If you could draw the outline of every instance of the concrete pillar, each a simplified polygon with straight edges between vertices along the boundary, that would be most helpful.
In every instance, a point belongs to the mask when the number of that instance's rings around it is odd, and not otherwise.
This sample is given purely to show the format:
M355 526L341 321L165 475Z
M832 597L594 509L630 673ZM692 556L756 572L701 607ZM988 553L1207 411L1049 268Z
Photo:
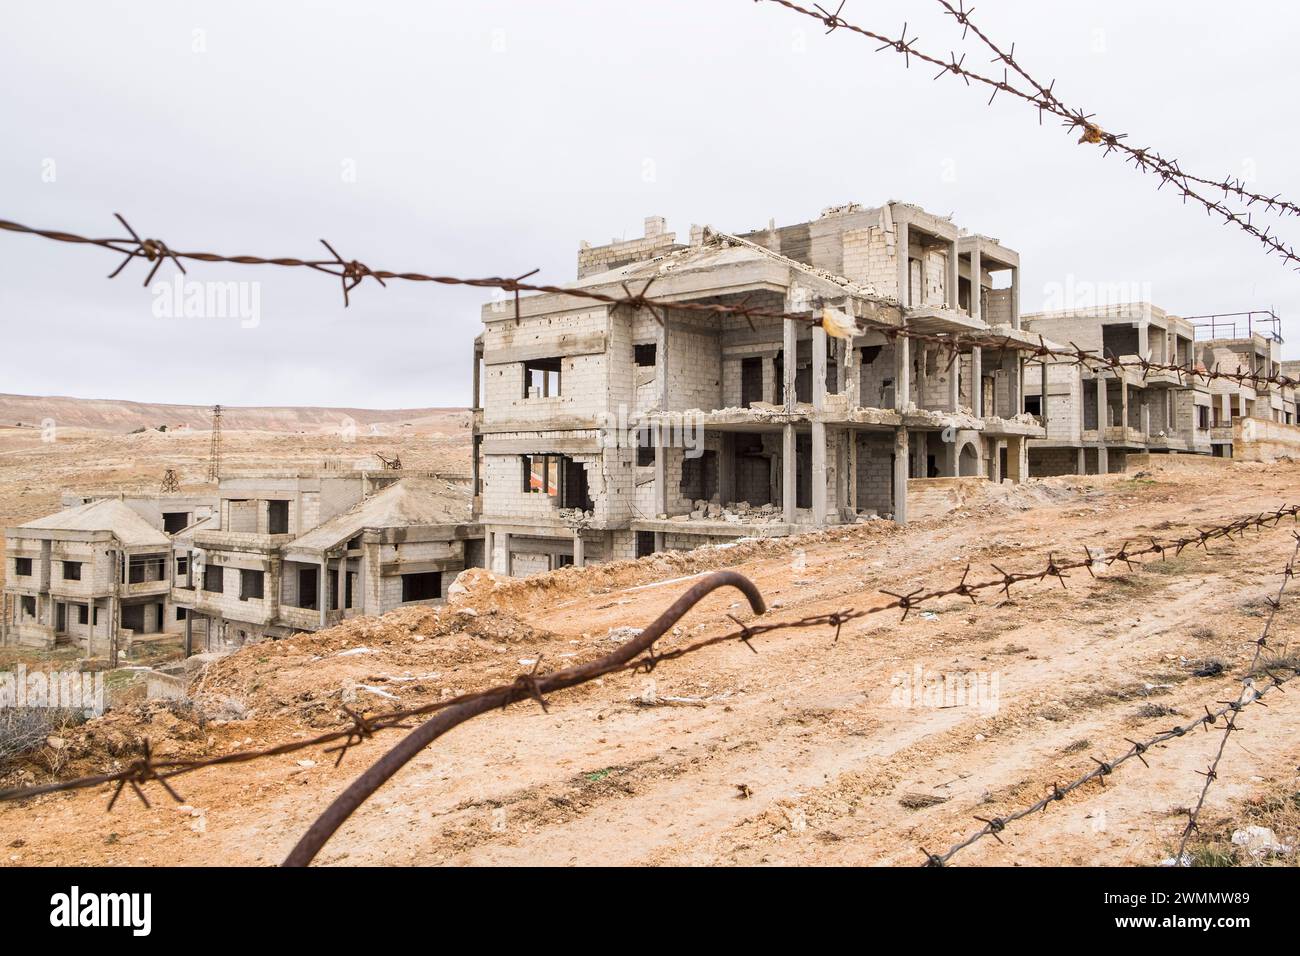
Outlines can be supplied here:
M1018 352L1003 352L1002 367L1007 379L1008 398L1007 417L1012 419L1023 410L1022 382L1023 362Z
M945 300L947 308L954 311L959 311L959 258L957 241L953 240L949 245L947 263L947 274L945 282Z
M905 308L910 308L913 304L911 300L910 289L909 231L909 224L905 222L896 224L896 252L898 272L899 294L899 302Z
M1086 449L1082 446L1077 449L1076 475L1086 475Z
M975 320L982 320L982 272L981 253L978 240L976 240L973 245L970 257L970 316ZM979 376L975 376L975 381L980 382Z
M787 423L783 429L782 475L783 520L787 523L795 523L797 498L796 443L795 425Z
M950 354L951 364L948 370L948 409L956 413L960 405L960 380L961 358L960 353L954 348Z
M907 485L909 473L909 449L908 434L905 427L901 426L895 429L894 440L893 499L894 521L901 526L907 523Z
M910 401L910 375L911 371L910 352L910 339L899 336L895 342L895 409L900 412L906 411Z
M823 410L825 405L827 370L827 335L822 325L816 325L812 331L812 403L815 410Z
M825 526L827 507L827 436L825 423L815 420L811 426L811 486L812 506L815 526Z
M1006 477L1014 483L1021 483L1028 477L1027 456L1027 440L1020 436L1009 436L1007 440L1008 459L1007 466L1008 473Z
M1045 427L1048 420L1048 392L1049 388L1048 379L1048 365L1045 359L1040 364L1041 385L1040 414Z
M184 656L187 658L193 654L193 603L186 611L186 617L184 647ZM185 586L193 594L194 582L193 570L194 564L194 554L192 550L187 549L186 553L187 557ZM92 617L92 631L93 629L93 615Z
M979 346L974 346L971 352L971 407L975 417L983 417L985 413L983 406L983 387L982 350Z
M918 359L915 364L916 372L916 404L922 408L927 407L928 385L929 387L930 347L922 343L918 345L919 351Z
M992 442L991 463L991 480L995 483L999 483L1002 481L1001 458L1001 449L1004 442L998 441Z
M341 617L346 617L347 599L346 587L347 579L347 560L346 556L341 556L338 563L337 576L337 590L339 609Z
M1105 439L1105 432L1107 425L1108 405L1106 380L1100 371L1096 374L1097 394L1098 450L1098 474L1108 474L1108 451Z
M783 329L783 404L788 409L793 409L796 403L797 345L797 327L794 320L785 318Z
M1141 406L1140 417L1141 415L1141 430L1144 440L1150 435L1150 405L1144 402Z
M860 392L861 380L861 374L860 353L852 340L844 340L841 367L843 371L843 392L846 397L847 406L851 409L862 405Z
M1011 324L1014 329L1020 329L1020 270L1018 266L1013 266L1011 270L1010 305L1011 313Z
M321 628L326 628L329 605L329 590L328 586L329 570L329 564L328 555L323 552L318 577L318 594L319 624Z
M847 492L846 496L847 508L851 514L856 514L858 510L858 435L856 431L846 429L847 441L846 480Z
M584 541L580 530L575 530L573 537L573 565L580 568L585 566L585 558Z
M652 437L655 449L654 470L654 506L656 519L667 515L668 489L666 477L666 458L667 450L664 444L664 437L663 428L656 424L652 429Z
M500 573L508 576L512 573L510 546L510 533L499 531L494 536L496 549L500 554Z
M928 478L928 457L929 433L921 431L916 433L914 443L915 463L910 473L920 478Z

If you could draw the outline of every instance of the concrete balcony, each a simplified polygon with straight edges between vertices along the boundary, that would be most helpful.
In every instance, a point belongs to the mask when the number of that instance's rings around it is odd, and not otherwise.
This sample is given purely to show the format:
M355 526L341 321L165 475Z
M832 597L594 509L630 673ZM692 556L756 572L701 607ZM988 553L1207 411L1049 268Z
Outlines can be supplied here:
M1148 437L1138 428L1126 426L1110 426L1105 429L1105 441L1109 444L1117 444L1129 446L1145 446L1148 442Z
M274 551L293 540L295 536L291 534L264 534L249 532L217 531L203 531L194 533L194 546L203 549L269 553Z
M288 627L311 631L319 629L320 625L320 610L309 608L303 608L281 604L277 612L276 623Z
M129 597L163 595L169 594L171 590L170 582L165 579L130 583L122 585L119 592L121 597Z

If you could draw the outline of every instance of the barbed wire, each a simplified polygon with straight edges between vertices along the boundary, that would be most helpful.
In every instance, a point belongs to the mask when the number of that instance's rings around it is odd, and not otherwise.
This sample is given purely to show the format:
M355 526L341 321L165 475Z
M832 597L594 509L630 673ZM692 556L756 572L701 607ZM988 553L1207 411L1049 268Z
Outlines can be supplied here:
M1120 142L1127 134L1120 134L1115 137L1117 149L1130 156L1132 160L1153 170L1157 168L1165 170L1177 178L1220 190L1226 195L1233 195L1250 206L1263 203L1266 210L1284 215L1300 215L1300 206L1282 198L1280 194L1269 196L1246 189L1243 179L1226 176L1219 181L1185 172L1176 159L1166 159L1151 149L1140 150ZM1002 63L1009 67L1033 87L1038 97L1054 105L1056 115L1069 119L1072 128L1083 126L1100 134L1099 125L1090 121L1091 114L1084 115L1081 110L1071 110L1054 95L1055 79L1045 86L1026 71L1015 58L1015 43L1005 52L970 19L975 8L966 8L963 0L958 0L956 7L948 0L936 0L962 27L964 40L968 30L976 35L995 55L991 63Z
M327 241L321 240L334 258L316 260L282 256L231 255L173 249L162 239L141 239L121 214L114 214L130 234L130 238L97 238L63 231L32 227L0 218L0 230L36 236L63 243L91 245L126 256L108 278L116 277L137 257L153 264L144 283L146 287L164 261L170 259L184 272L183 260L244 265L270 265L303 268L339 278L347 307L351 292L366 278L420 282L496 289L514 294L515 320L520 321L520 292L571 296L615 307L649 310L662 324L667 310L752 320L756 318L791 320L815 325L823 324L827 298L810 296L808 310L795 311L757 307L746 301L735 303L680 301L647 295L656 280L652 276L637 292L622 282L623 295L586 288L526 282L538 269L516 277L485 277L471 278L373 268L354 260L344 260ZM1072 343L1067 347L1050 343L1040 334L1036 345L1029 338L994 332L934 333L853 317L858 333L876 332L895 345L901 338L948 350L950 365L962 347L1020 352L1029 360L1078 365L1081 369L1118 375L1127 370L1139 371L1144 377L1161 372L1176 376L1180 386L1196 382L1229 381L1259 390L1270 384L1293 389L1300 381L1279 372L1265 374L1256 369L1246 371L1205 367L1189 359L1185 364L1152 361L1149 352L1143 356L1121 357L1113 352L1084 349ZM724 233L713 233L716 241L742 243L740 239Z
M1238 707L1231 709L1226 718L1223 734L1214 757L1204 774L1205 778L1196 803L1188 812L1189 817L1180 840L1175 859L1177 865L1186 865L1185 848L1193 832L1198 829L1198 820L1205 803L1209 788L1218 777L1218 768L1224 754L1231 733L1236 729L1236 720L1242 706L1256 701L1258 693L1254 687L1255 678L1272 628L1288 584L1295 575L1295 563L1300 554L1300 535L1297 535L1297 545L1285 569L1275 598L1265 598L1270 606L1261 634L1254 642L1255 647L1250 663L1241 679L1242 690L1237 700ZM1266 667L1270 677L1277 677Z
M1241 181L1226 177L1220 182L1184 173L1176 160L1166 159L1150 148L1133 147L1123 142L1128 134L1108 132L1095 122L1093 114L1067 107L1052 91L1056 81L1042 87L1014 59L1014 49L1005 53L971 23L969 10L939 0L963 27L970 27L997 55L992 62L1004 64L1001 80L968 68L954 51L947 60L916 48L917 36L908 37L907 22L897 38L850 23L841 14L846 3L842 2L833 14L819 5L809 8L788 0L755 0L755 2L770 2L823 23L829 33L842 29L881 43L875 52L892 51L902 56L910 68L912 58L939 68L934 80L949 74L962 78L968 85L973 81L991 89L990 104L1000 91L1037 107L1041 121L1043 112L1059 117L1069 130L1082 130L1079 142L1101 145L1105 156L1117 151L1143 172L1152 172L1160 181L1158 189L1170 184L1187 201L1199 203L1210 216L1219 216L1226 225L1235 225L1264 245L1267 255L1276 253L1300 272L1300 255L1293 247L1274 236L1271 229L1256 226L1249 212L1242 214L1192 188L1192 183L1212 186L1245 200L1248 206L1263 203L1266 211L1289 215L1300 215L1300 207L1276 195L1271 197L1247 191ZM1032 85L1030 92L1011 83L1008 67Z
M135 759L116 771L0 791L0 802L21 801L48 794L116 785L107 808L111 810L127 785L147 807L151 805L141 785L157 781L177 803L184 800L169 781L201 769L246 763L320 747L336 755L336 767L352 747L389 729L412 729L410 719L434 716L414 732L438 731L413 750L408 747L402 760L382 774L362 774L364 796L348 790L355 802L347 812L317 821L300 842L295 861L308 863L327 838L378 785L435 737L470 717L530 699L547 708L546 694L622 672L651 672L658 666L726 643L741 643L757 654L753 639L778 632L833 627L833 643L838 643L844 624L887 611L900 610L904 621L919 606L956 595L978 603L978 595L991 589L1009 598L1016 585L1056 580L1065 588L1069 571L1107 567L1121 563L1131 570L1143 558L1177 556L1190 547L1208 552L1211 541L1244 537L1248 531L1276 527L1287 517L1300 524L1300 503L1236 518L1174 538L1143 537L1147 544L1136 548L1131 538L1109 552L1094 553L1085 546L1083 559L1061 560L1050 550L1042 570L1009 572L993 563L997 576L971 582L969 563L958 581L949 587L901 593L883 589L879 592L892 600L875 605L804 616L793 620L744 622L728 612L735 629L660 652L653 646L668 629L707 594L721 586L737 587L746 595L756 615L766 613L762 597L750 580L733 571L713 572L702 579L635 637L604 657L559 671L539 673L540 656L531 671L506 684L408 708L365 714L343 705L348 724L322 734L269 747L196 758L158 758L145 738ZM939 859L944 861L965 844L961 844Z
M1041 811L1094 780L1102 781L1124 763L1136 759L1149 768L1145 756L1153 747L1187 735L1199 727L1207 729L1222 718L1226 724L1223 737L1208 771L1198 802L1190 811L1175 861L1182 866L1184 849L1189 835L1194 830L1210 784L1217 776L1217 769L1231 732L1236 729L1236 718L1242 710L1296 677L1295 668L1290 676L1281 676L1270 671L1271 684L1257 689L1251 681L1287 583L1295 574L1295 564L1300 552L1300 533L1293 531L1297 544L1283 571L1282 583L1276 600L1269 599L1271 610L1261 635L1255 642L1256 652L1243 679L1244 689L1235 701L1219 702L1222 706L1213 711L1205 706L1205 715L1190 722L1156 734L1144 741L1128 740L1132 747L1108 762L1092 758L1097 767L1064 786L1054 783L1050 794L1031 804L1002 816L993 818L975 817L983 826L942 853L934 854L922 848L928 866L943 867L959 852L987 837L1003 842L999 835L1010 824Z

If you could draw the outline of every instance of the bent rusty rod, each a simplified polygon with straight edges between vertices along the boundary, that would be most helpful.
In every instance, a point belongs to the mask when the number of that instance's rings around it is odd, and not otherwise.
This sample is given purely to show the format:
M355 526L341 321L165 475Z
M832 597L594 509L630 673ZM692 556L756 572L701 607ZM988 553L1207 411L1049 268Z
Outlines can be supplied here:
M755 614L765 613L766 605L756 585L746 577L734 571L721 571L710 574L692 586L636 637L602 658L551 673L521 677L513 683L488 690L472 699L439 712L400 741L369 768L332 802L304 834L286 858L282 867L308 866L328 840L361 804L417 754L436 739L461 723L494 709L588 682L628 663L644 653L696 604L712 591L729 585L743 592Z

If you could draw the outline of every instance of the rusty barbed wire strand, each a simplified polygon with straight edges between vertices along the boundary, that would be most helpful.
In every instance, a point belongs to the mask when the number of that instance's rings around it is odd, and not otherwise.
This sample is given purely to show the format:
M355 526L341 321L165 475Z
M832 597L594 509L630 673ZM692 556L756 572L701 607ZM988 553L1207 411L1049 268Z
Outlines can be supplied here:
M1190 814L1175 860L1181 866L1187 837L1194 828L1210 784L1217 776L1217 768L1238 715L1244 707L1257 703L1270 691L1277 690L1297 676L1297 670L1287 665L1293 674L1285 677L1269 672L1273 683L1259 689L1249 684L1237 700L1222 703L1219 709L1212 711L1206 706L1205 715L1190 722L1156 734L1144 741L1128 741L1132 747L1108 762L1091 758L1099 766L1064 786L1053 783L1052 792L1039 800L1006 815L990 819L975 817L983 826L941 854L933 854L921 847L926 866L943 867L959 852L989 836L1002 843L1000 834L1010 824L1040 811L1094 780L1103 780L1128 760L1136 759L1148 766L1145 757L1153 747L1187 735L1199 727L1207 729L1221 718L1226 720L1225 732L1213 761L1205 774L1206 781L1197 804ZM1276 602L1269 598L1272 609L1260 638L1256 640L1256 652L1242 682L1250 681L1287 583L1295 574L1295 562L1300 553L1300 533L1293 531L1297 544L1283 572L1283 578Z
M1135 549L1127 539L1115 550L1095 554L1085 547L1085 558L1061 562L1051 550L1042 571L1008 572L994 565L997 576L971 583L969 563L957 583L947 588L900 593L882 589L879 593L893 600L875 605L805 616L796 620L743 622L728 613L736 629L662 651L653 648L659 636L649 627L607 656L558 672L521 674L510 683L414 707L364 715L343 707L350 720L346 726L311 737L270 747L199 758L157 759L147 739L142 741L140 755L119 771L0 791L0 802L21 801L48 794L117 784L108 806L110 810L126 785L147 805L142 785L152 780L160 783L177 803L184 799L169 783L173 778L203 769L244 763L330 745L325 752L338 754L336 767L353 745L389 729L409 729L409 720L460 707L478 713L531 699L544 704L543 694L621 672L651 672L658 666L725 643L738 642L757 652L751 640L765 634L818 627L833 627L835 644L845 623L891 610L902 610L902 621L919 605L951 596L964 597L977 604L980 591L994 590L1010 597L1012 586L1055 579L1065 588L1067 571L1083 568L1093 575L1093 568L1121 563L1131 570L1135 561L1150 555L1163 560L1188 548L1208 550L1209 541L1245 536L1248 531L1276 527L1287 517L1300 524L1300 503L1237 518L1175 538L1160 540L1147 536L1149 544ZM656 622L678 618L710 591L725 584L738 587L761 603L762 599L750 581L735 572L714 572L677 600Z
M1185 172L1177 160L1167 159L1152 150L1139 150L1117 141L1123 136L1116 138L1116 148L1128 155L1136 162L1167 170L1177 178L1221 190L1227 195L1233 195L1250 206L1263 203L1266 210L1284 215L1300 215L1300 206L1282 198L1280 194L1269 196L1246 189L1244 181L1231 177L1215 180ZM936 0L962 27L964 40L967 31L974 33L996 56L991 62L1005 64L1033 87L1038 97L1055 105L1057 115L1076 117L1081 116L1081 111L1068 109L1054 93L1055 79L1044 86L1025 70L1015 58L1015 43L1007 52L1001 48L970 19L974 9L965 7L964 0L958 0L956 7L948 0ZM1099 124L1087 123L1088 128L1102 135Z
M1268 197L1245 190L1243 183L1227 178L1219 182L1184 173L1176 160L1166 159L1150 148L1133 147L1123 142L1127 135L1108 132L1094 122L1094 114L1067 107L1051 92L1055 81L1044 88L1019 66L1011 53L1004 53L983 34L975 31L998 54L992 62L1004 64L1002 78L990 77L968 67L953 52L947 60L916 49L917 35L908 36L907 22L897 38L850 23L841 15L844 3L833 13L816 4L812 9L788 0L754 0L759 3L769 2L824 23L828 34L841 29L881 43L875 53L891 50L902 56L910 68L912 58L939 68L934 80L949 74L960 77L969 85L972 80L991 89L990 104L1000 91L1037 107L1041 121L1042 113L1056 115L1069 130L1083 130L1079 142L1102 145L1104 155L1119 152L1140 171L1153 173L1160 181L1157 190L1169 184L1187 200L1200 204L1210 216L1219 216L1225 225L1234 225L1261 242L1267 254L1277 254L1300 272L1300 253L1272 234L1272 229L1256 227L1249 212L1241 213L1195 190L1191 183L1208 185L1245 200L1248 206L1263 203L1266 211L1289 215L1300 215L1300 207L1277 196ZM949 13L974 31L968 10L945 3ZM1033 86L1032 92L1019 88L1010 81L1008 68L1013 69Z
M470 278L372 268L356 260L344 260L327 241L321 240L335 258L316 260L288 257L266 257L176 250L159 239L140 239L121 214L115 214L131 234L131 238L94 238L68 232L31 227L0 218L0 230L32 235L59 242L92 245L127 256L109 278L118 275L136 257L154 263L145 281L146 286L165 258L182 267L181 260L247 265L269 265L305 268L339 278L347 307L351 292L368 277L384 285L387 279L497 289L515 295L515 316L519 316L519 292L573 296L615 307L650 310L661 321L665 310L747 319L762 318L821 324L828 297L810 296L808 310L794 311L762 308L743 303L678 301L648 296L653 277L635 292L623 283L623 296L586 288L525 282L537 269L517 277L488 277ZM935 333L881 323L867 317L853 316L858 333L875 332L895 344L900 338L954 351L964 346L1023 353L1026 360L1073 364L1095 373L1108 372L1117 376L1126 370L1138 371L1145 377L1155 372L1175 375L1180 383L1223 380L1260 389L1270 384L1289 389L1300 385L1300 381L1280 372L1264 374L1257 369L1251 371L1208 369L1190 359L1185 364L1153 362L1149 355L1124 358L1114 353L1051 345L1039 334L1038 343L993 331L969 333ZM713 233L720 242L742 242L724 233Z

